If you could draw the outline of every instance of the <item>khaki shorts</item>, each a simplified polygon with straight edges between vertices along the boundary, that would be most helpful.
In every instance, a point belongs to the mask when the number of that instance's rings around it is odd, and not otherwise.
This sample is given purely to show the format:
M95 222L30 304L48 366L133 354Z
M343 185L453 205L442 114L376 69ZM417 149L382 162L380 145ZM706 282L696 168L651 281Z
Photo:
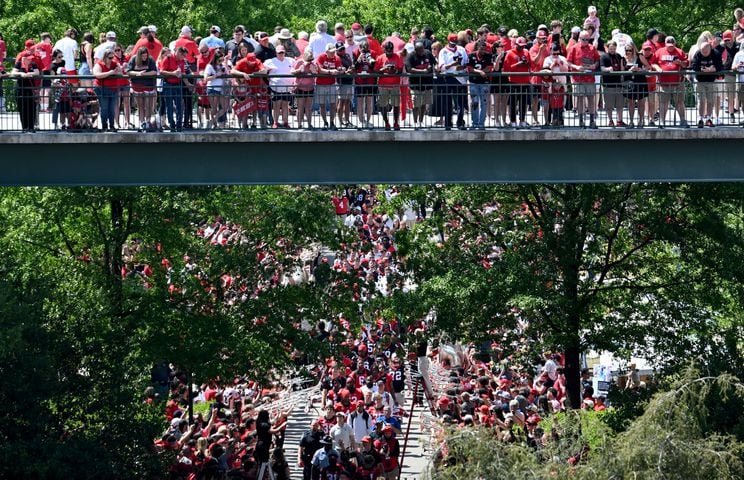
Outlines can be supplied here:
M400 107L400 86L391 87L379 86L379 103L380 107L384 107L390 105L394 107Z
M685 85L682 83L666 84L660 83L658 86L659 101L664 104L668 103L673 99L677 102L683 102L685 90Z
M697 82L697 94L699 102L705 100L709 106L714 106L716 98L720 91L720 88L722 85L716 82Z
M413 104L414 108L418 108L433 104L433 89L423 90L415 90L411 90Z
M337 87L334 83L334 85L316 85L315 90L315 99L317 104L324 105L334 105L337 99Z
M605 86L603 87L605 107L607 111L610 111L623 108L625 100L623 93L622 87L618 86Z
M592 96L596 94L596 88L594 83L573 83L573 95L578 96Z

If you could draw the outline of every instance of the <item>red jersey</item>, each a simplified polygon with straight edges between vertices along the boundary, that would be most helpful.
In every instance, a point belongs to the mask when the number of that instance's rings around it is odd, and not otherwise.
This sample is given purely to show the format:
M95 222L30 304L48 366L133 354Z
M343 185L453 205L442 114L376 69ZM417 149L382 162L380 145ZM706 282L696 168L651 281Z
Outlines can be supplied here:
M199 54L198 46L192 39L184 37L180 37L175 43L175 48L181 47L185 47L188 53L185 58L187 63L192 64L196 64L196 59Z
M400 56L396 53L393 53L389 56L384 54L377 57L375 61L375 71L386 74L378 78L378 85L383 86L396 86L400 85L400 78L399 74L403 71L403 62Z
M53 47L51 43L41 42L36 44L33 48L36 54L41 61L41 65L42 71L50 71L52 62L52 57Z
M336 70L342 68L342 62L339 56L335 55L331 58L325 52L324 54L319 55L316 61L317 65L322 69L327 70ZM321 75L316 80L316 85L333 85L337 82L335 76L327 75Z
M174 54L170 54L162 59L159 66L160 71L166 71L170 72L179 71L184 74L186 70L185 65L185 59L177 60ZM180 82L180 78L168 76L164 78L165 82L171 85L178 85Z
M571 49L568 54L567 61L572 64L580 66L584 70L596 70L596 64L600 61L600 56L596 48L588 42L582 42ZM589 75L583 75L571 77L574 83L594 83L595 79L593 74Z
M671 51L666 47L657 50L654 54L651 61L652 65L658 65L663 72L678 72L684 69L688 62L687 55L680 48L673 47ZM674 84L682 82L682 75L678 74L660 74L657 82L664 84ZM682 60L682 66L675 63L678 60Z
M234 68L242 73L253 74L263 69L264 67L263 63L256 57L254 53L248 53L245 58L238 61ZM253 86L260 86L264 84L262 78L254 77L246 81L247 84Z
M530 72L530 64L529 53L525 48L520 52L515 48L508 51L504 59L503 72L507 73L514 72ZM530 84L530 76L509 76L509 82L516 84Z
M335 209L336 215L345 215L349 213L349 202L348 198L344 196L340 198L336 197L332 199Z

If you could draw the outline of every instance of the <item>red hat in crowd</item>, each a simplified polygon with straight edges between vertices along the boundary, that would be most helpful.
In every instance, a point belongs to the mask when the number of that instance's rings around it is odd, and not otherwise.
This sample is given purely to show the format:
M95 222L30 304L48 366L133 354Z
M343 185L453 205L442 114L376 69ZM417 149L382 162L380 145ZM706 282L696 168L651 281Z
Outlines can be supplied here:
M364 436L361 441L364 443L365 442L371 443L372 442L372 438L369 436Z
M33 40L31 39L27 39L24 44L25 48L30 48L34 46L35 44Z
M446 406L449 405L450 401L448 397L444 396L438 400L438 405L442 406Z
M723 34L722 36L723 40L733 40L733 32L730 30L726 30Z
M458 39L457 34L453 33L450 33L447 38L449 43L456 43Z
M527 42L525 38L523 37L518 37L515 43L518 45L522 46L526 46L527 44Z
M539 30L537 33L537 38L547 38L547 31L543 30Z
M479 409L480 413L484 414L488 414L489 412L489 408L487 405L483 405L479 407Z
M361 30L362 27L361 26L358 22L356 22L352 24L351 29L354 30Z
M334 408L334 410L337 412L345 410L343 404L339 403L335 403Z
M391 433L394 431L392 426L390 425L386 425L382 428L382 432L385 433L389 432Z

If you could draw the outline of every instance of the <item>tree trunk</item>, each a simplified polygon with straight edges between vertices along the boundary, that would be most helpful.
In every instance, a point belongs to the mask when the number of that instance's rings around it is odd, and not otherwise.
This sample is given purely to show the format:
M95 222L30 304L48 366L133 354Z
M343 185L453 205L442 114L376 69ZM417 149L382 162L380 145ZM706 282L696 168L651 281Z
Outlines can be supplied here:
M194 425L193 410L193 404L192 379L192 375L190 367L186 374L187 378L188 396L188 419L189 425Z
M581 392L580 373L581 369L580 360L581 349L579 336L577 330L576 335L570 335L564 351L566 386L566 392L570 407L576 409L581 408Z

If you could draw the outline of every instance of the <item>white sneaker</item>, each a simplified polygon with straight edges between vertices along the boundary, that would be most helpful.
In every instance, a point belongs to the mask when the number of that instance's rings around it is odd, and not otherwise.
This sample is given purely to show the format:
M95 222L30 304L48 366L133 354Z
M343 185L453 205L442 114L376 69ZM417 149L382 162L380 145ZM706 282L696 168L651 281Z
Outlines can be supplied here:
M524 122L520 122L519 127L522 128L530 128L530 126L527 122L523 121Z
M513 122L510 125L510 127L516 129L517 127L517 123Z

